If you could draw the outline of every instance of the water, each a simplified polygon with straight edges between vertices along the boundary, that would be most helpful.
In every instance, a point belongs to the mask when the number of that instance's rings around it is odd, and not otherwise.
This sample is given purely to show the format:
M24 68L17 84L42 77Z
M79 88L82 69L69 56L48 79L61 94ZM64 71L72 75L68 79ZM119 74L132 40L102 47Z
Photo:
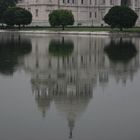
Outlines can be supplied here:
M8 33L1 33L0 36L0 140L66 140L70 139L77 140L138 140L140 139L140 85L140 63L139 52L140 38L116 38L104 36L80 36L46 35L32 35Z

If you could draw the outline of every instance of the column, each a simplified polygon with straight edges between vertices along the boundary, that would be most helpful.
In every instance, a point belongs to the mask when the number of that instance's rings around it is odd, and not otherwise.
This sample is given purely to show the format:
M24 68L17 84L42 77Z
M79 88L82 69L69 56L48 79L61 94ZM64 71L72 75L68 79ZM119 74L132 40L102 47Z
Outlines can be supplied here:
M134 11L135 9L135 0L130 0L131 6Z

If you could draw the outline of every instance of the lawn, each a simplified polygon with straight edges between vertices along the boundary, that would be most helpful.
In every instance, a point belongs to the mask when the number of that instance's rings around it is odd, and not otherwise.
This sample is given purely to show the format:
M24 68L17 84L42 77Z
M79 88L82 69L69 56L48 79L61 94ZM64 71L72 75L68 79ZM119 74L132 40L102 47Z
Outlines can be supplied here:
M64 31L73 31L84 32L99 32L103 31L112 32L120 32L120 30L118 29L112 29L108 27L66 27ZM47 31L57 31L55 32L59 31L63 31L60 27L55 28L47 27L28 27L24 28L21 28L21 30L26 31L42 31L40 30ZM121 32L127 32L136 33L140 33L140 27L133 27L135 28L125 29ZM14 29L12 27L12 30L18 30L19 29L15 27Z
M71 31L86 32L99 32L103 31L112 32L120 32L120 30L118 29L112 29L108 27L68 27L63 31ZM58 28L44 27L28 27L26 28L21 29L24 30L39 30L54 31L62 31L62 28ZM140 33L140 27L133 27L135 28L125 29L121 32L129 32Z

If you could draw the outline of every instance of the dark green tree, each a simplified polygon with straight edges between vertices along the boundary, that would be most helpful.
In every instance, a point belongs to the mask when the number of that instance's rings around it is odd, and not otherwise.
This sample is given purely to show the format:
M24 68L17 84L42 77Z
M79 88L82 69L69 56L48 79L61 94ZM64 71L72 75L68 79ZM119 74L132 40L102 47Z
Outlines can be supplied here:
M67 25L73 25L74 23L74 17L71 11L67 10L56 10L52 11L49 15L49 22L52 27L61 26L62 26L63 31L64 29Z
M21 25L27 25L31 23L32 21L32 14L28 11L22 8L16 7L12 8L8 8L4 14L3 17L4 24L5 23L10 26L18 25L20 30Z
M104 19L105 23L106 23L112 27L110 28L119 28L122 32L123 28L131 28L134 26L135 26L135 24L138 18L138 16L131 8L124 6L114 6L114 8L113 6L105 16Z
M14 7L16 3L16 1L14 0L0 0L0 23L2 23L3 19L2 21L3 13L8 9L6 8L13 7Z

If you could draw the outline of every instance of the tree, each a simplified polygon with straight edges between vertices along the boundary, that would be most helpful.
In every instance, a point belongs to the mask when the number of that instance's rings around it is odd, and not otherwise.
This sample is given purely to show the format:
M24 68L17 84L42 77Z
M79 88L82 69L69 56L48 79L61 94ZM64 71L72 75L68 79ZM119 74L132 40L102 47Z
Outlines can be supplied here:
M16 1L14 0L0 0L0 23L2 23L2 21L3 13L8 9L6 8L13 7L16 5Z
M61 26L62 26L62 27L64 31L64 28L68 25L73 25L74 23L74 17L71 11L67 10L56 10L52 11L49 15L49 22L52 27Z
M4 14L3 17L4 23L5 23L10 26L18 25L19 27L20 30L20 26L23 25L27 25L31 23L32 21L32 14L28 11L22 8L16 7L12 8L8 8Z
M113 6L105 16L103 20L109 25L112 27L110 28L119 28L122 32L123 28L133 28L131 27L135 26L135 24L137 20L138 16L133 10L128 7L124 6L114 6L114 8Z

